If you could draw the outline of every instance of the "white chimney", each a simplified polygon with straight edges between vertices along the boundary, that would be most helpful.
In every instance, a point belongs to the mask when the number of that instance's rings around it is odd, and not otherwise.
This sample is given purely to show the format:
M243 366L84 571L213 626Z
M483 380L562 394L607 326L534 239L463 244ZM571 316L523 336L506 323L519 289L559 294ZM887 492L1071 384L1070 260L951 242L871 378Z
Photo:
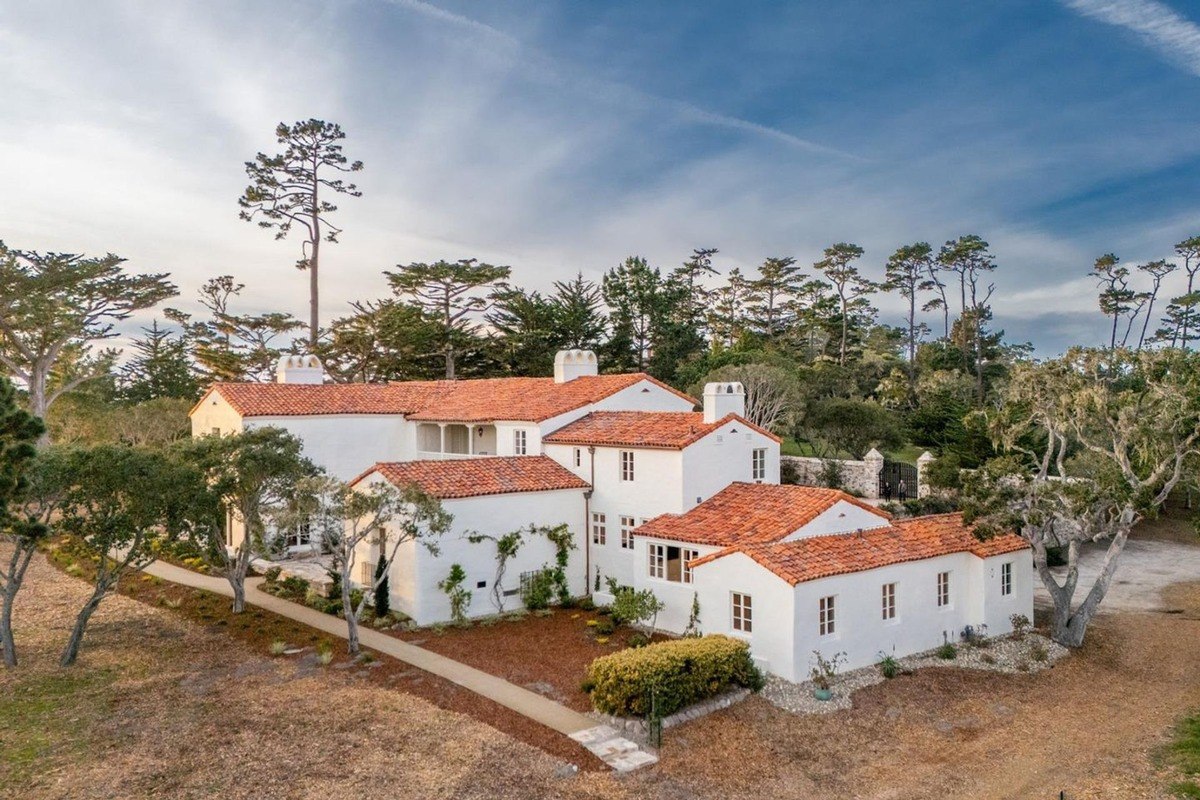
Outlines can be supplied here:
M321 361L314 355L288 355L280 358L277 364L276 375L276 382L283 384L323 384L325 375Z
M714 423L730 414L745 415L745 391L743 385L737 381L729 383L709 383L705 385L703 396L703 418L705 423Z
M589 350L561 350L556 353L554 361L554 383L565 383L583 376L594 376L598 374L598 362L595 353Z

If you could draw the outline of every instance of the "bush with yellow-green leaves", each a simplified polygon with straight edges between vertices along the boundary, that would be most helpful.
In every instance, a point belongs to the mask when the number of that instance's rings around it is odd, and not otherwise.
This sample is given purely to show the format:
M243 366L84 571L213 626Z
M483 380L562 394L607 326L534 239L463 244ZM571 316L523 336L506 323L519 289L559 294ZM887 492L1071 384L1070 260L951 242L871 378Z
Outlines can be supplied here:
M715 696L732 687L745 687L757 692L763 687L764 677L752 662L747 643L719 635L710 635L700 638L688 638L657 643L596 658L589 667L584 685L589 688L594 706L599 712L630 717L644 717L650 710L652 691L657 715L666 716L687 706Z

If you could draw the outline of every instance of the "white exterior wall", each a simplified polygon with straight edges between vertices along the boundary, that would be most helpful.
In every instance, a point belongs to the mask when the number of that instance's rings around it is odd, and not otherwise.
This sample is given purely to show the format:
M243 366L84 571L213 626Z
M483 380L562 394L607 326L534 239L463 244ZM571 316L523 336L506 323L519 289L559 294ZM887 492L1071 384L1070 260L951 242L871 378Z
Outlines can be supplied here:
M635 573L634 550L621 547L621 516L633 517L636 525L665 513L681 513L683 509L682 451L640 448L594 447L594 473L593 456L588 447L581 447L581 464L576 468L574 460L575 445L546 444L545 454L591 484L593 488L589 503L587 544L590 548L589 586L594 586L597 568L601 576L601 587L606 586L606 579L613 576L621 585L633 585ZM604 513L606 518L606 542L602 545L591 544L591 517L592 513ZM622 481L620 471L620 453L625 450L634 452L634 481Z
M442 506L454 518L450 530L438 540L439 555L434 555L421 543L405 543L389 574L389 585L393 605L422 625L450 621L450 601L437 584L447 577L453 564L460 564L467 575L462 587L473 593L468 613L472 617L497 613L491 595L496 571L495 544L489 541L471 543L466 539L468 532L477 532L497 537L521 527L569 525L577 547L571 551L567 574L572 595L586 594L582 524L584 511L583 489L544 491L443 500ZM545 536L526 536L524 543L507 565L502 587L516 591L520 586L520 573L554 565L556 548ZM522 607L519 594L504 598L506 611ZM359 563L375 560L365 544L358 555Z
M735 481L778 484L780 475L780 454L779 443L738 421L731 421L684 449L682 465L684 480L681 509L685 512L711 497ZM759 448L766 449L765 474L763 479L756 481L752 476L752 451Z
M987 625L986 635L993 636L1010 633L1012 629L1010 615L1023 614L1032 622L1033 618L1033 594L1035 577L1031 550L1023 550L981 560L980 570L983 581L983 605L982 622ZM1012 562L1012 593L1006 597L1001 594L1001 564Z
M405 446L412 434L408 429L414 427L400 416L386 415L331 415L325 416L271 417L256 417L246 421L246 428L271 426L282 428L301 439L304 445L304 454L333 477L342 480L350 480L378 462L411 460L414 452Z
M632 585L636 590L649 589L666 605L657 620L658 628L678 635L686 629L694 597L699 590L695 582L687 583L649 576L649 553L651 544L695 550L700 558L721 548L675 541L652 539L636 535L634 548L631 561L632 581L619 581L624 585Z
M889 526L889 520L880 514L869 511L853 503L841 500L785 539L787 541L839 533L851 533L860 529L867 530Z
M753 657L760 668L791 680L794 657L793 636L794 591L789 585L742 553L734 553L696 567L693 587L698 593L700 608L700 629L705 634L719 633L749 642ZM752 597L752 631L748 634L732 629L732 596L735 592Z

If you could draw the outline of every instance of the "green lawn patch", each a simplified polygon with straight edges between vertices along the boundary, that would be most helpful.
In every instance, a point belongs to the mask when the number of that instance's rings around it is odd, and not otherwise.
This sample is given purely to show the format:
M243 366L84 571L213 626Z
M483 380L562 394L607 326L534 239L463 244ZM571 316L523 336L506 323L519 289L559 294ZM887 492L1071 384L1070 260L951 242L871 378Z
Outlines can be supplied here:
M1200 775L1200 713L1195 713L1183 719L1175 728L1173 739L1165 749L1166 760L1187 778L1172 784L1170 790L1176 797L1200 799L1200 785L1193 778Z
M115 674L109 670L85 670L77 669L46 674L27 674L0 697L0 791L26 785L34 772L45 772L48 764L67 764L86 753L91 745L90 732L95 722L108 716L113 706Z

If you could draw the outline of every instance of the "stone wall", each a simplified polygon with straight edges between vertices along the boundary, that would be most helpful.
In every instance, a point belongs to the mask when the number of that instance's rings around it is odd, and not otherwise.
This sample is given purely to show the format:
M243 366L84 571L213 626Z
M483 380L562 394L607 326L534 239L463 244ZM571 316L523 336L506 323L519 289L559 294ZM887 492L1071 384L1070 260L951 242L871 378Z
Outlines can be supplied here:
M840 465L842 488L855 495L873 499L878 497L878 479L884 463L884 456L873 448L863 460L833 459L823 459L811 457L781 456L781 462L793 466L799 485L816 486L824 486L823 476L826 461L833 461Z

